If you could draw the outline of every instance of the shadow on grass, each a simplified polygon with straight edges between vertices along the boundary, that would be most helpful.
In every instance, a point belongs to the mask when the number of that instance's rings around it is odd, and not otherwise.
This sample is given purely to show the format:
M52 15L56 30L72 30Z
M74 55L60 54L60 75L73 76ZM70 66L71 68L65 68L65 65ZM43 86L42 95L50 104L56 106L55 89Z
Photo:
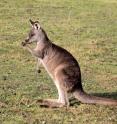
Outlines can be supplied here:
M107 98L113 99L117 99L117 92L113 92L111 93L92 93L90 94L95 96Z

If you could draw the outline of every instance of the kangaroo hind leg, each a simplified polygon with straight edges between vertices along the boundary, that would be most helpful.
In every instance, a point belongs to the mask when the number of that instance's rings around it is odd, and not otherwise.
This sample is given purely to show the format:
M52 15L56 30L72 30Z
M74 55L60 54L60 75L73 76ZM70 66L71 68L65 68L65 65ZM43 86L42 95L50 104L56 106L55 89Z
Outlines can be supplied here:
M67 93L60 87L59 81L56 81L55 83L58 91L58 95L59 95L58 99L45 99L39 100L37 101L41 107L45 107L54 108L58 108L66 106L70 105L69 104L67 97Z

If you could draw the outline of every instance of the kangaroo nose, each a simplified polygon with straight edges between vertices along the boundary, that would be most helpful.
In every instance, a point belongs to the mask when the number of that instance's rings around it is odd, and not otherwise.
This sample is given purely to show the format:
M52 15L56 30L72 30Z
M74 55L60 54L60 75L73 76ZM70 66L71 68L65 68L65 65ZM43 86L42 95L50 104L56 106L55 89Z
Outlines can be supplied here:
M29 40L30 39L25 39L25 42L28 42Z

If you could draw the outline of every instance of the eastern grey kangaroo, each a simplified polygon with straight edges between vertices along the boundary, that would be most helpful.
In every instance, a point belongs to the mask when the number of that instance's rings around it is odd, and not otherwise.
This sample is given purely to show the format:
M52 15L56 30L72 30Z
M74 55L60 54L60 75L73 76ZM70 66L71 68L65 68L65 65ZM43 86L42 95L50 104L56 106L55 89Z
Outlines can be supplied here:
M26 38L24 42L22 42L22 46L26 47L31 53L32 55L36 56L43 65L54 82L58 91L58 94L59 96L57 100L51 99L43 99L39 101L41 103L39 104L45 105L48 107L58 107L69 106L69 102L67 94L68 94L68 92L73 94L74 97L83 103L95 104L110 105L117 105L117 100L114 100L107 98L98 97L87 94L83 89L81 81L81 73L79 65L75 58L69 52L63 48L59 46L58 46L51 42L43 28L40 25L38 21L34 21L30 20L32 27L27 38ZM30 48L28 44L31 44L32 42L36 42L36 48L34 49Z

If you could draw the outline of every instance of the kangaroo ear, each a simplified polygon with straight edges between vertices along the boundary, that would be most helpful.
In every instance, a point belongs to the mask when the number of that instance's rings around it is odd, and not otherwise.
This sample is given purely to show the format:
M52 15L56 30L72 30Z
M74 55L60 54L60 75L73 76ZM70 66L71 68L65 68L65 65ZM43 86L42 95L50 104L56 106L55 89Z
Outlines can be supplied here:
M30 20L31 25L34 25L35 22L30 19L29 22Z
M38 21L32 21L31 19L29 20L33 28L38 29L36 30L40 29L40 25Z
M38 30L39 28L40 30L40 25L38 21L36 21L33 26L34 28Z

